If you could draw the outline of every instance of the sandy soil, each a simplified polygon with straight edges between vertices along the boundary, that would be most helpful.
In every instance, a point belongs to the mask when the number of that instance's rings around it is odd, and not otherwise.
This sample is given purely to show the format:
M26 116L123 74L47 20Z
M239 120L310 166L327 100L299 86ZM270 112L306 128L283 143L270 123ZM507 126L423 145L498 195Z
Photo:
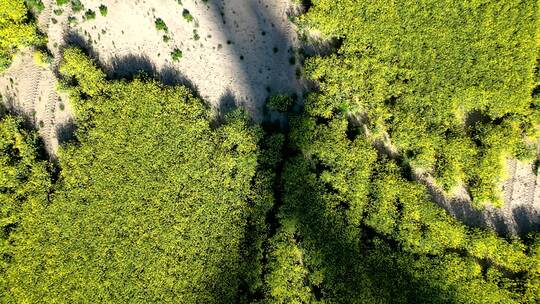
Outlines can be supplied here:
M264 114L264 102L271 93L301 93L305 85L295 77L295 71L299 66L290 62L299 44L296 33L286 16L290 6L288 0L234 0L208 1L207 5L200 1L183 0L181 5L175 0L145 0L131 1L109 0L83 0L84 6L97 12L96 20L82 21L82 12L76 16L80 22L73 27L72 41L84 44L108 71L110 76L124 76L143 70L169 84L184 83L192 87L209 103L222 112L235 105L240 105L250 112L255 121L261 121ZM168 32L156 30L155 21L160 17L168 27ZM171 52L175 49L181 50L184 56L178 61L172 61ZM98 7L102 4L108 7L107 17L100 16ZM182 16L186 9L194 19L190 22ZM170 37L169 41L165 42L163 36ZM275 118L279 118L278 113L273 113Z
M39 15L38 24L42 32L47 33L48 39L48 47L54 57L52 64L48 67L37 66L34 61L33 50L27 49L20 53L15 59L11 67L0 76L0 93L8 109L24 117L36 127L46 149L52 157L56 153L60 141L72 124L73 120L72 112L66 97L58 93L56 89L57 82L53 71L61 60L60 49L64 40L64 34L67 29L67 12L60 16L56 16L52 14L54 0L44 1L46 9Z
M416 176L417 180L428 186L429 190L436 202L446 210L453 216L469 226L482 227L490 228L502 234L525 234L532 231L538 231L540 228L540 187L536 187L540 182L540 177L534 173L532 162L523 162L512 159L507 160L507 172L508 178L503 185L504 205L500 209L489 205L482 210L475 209L470 202L471 198L465 189L461 188L456 191L453 196L449 197L436 187L432 178L426 174L420 172L416 172Z

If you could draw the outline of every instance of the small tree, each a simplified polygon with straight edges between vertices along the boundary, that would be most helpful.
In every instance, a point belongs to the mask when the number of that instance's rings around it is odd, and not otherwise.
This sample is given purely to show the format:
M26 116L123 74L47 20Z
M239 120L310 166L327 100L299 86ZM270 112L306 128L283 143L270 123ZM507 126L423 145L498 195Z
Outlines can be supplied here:
M167 32L168 32L168 28L164 21L160 18L159 18L155 20L155 26L157 30L161 30Z
M182 58L183 54L182 51L177 48L176 48L171 52L171 56L173 60L174 61L178 61Z
M106 17L108 13L108 9L107 6L106 6L102 4L99 8L100 14L105 17L105 15Z
M287 95L275 95L271 97L267 100L267 104L270 109L275 110L281 112L286 112L293 106L294 102L293 98Z
M189 22L193 21L193 17L187 9L184 9L182 13L183 18Z

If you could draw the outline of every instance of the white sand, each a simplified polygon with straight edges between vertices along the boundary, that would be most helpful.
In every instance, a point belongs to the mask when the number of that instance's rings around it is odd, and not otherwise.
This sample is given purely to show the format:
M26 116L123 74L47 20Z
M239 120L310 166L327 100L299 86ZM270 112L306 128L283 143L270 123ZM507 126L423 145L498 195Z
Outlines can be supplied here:
M96 20L81 22L72 29L83 36L92 52L109 71L122 75L134 72L141 67L154 70L167 83L174 83L185 79L195 87L204 99L217 108L223 107L223 103L235 103L247 109L256 121L262 121L264 102L270 93L301 93L303 84L295 78L295 67L289 63L289 59L293 54L290 49L298 44L295 32L287 18L287 12L289 5L287 0L246 0L208 1L207 5L201 1L183 0L183 5L179 5L176 0L149 0L131 1L109 0L83 0L83 5L97 12ZM156 18L161 18L169 28L168 33L156 30L155 23ZM170 54L176 47L183 52L183 57L177 62L173 61ZM108 15L102 18L97 7L103 3L108 9ZM181 14L186 8L195 19L189 23ZM164 34L171 38L167 43L163 41ZM194 30L200 36L199 40L194 39ZM78 20L82 19L82 14L78 14Z
M507 160L507 174L508 178L503 184L503 189L504 205L500 208L489 205L482 210L475 209L470 202L471 198L465 189L462 187L455 192L453 196L449 197L436 187L432 178L423 173L417 172L416 178L422 183L427 185L436 202L446 210L453 216L469 226L484 227L490 228L504 234L523 234L533 231L537 231L540 227L540 187L536 187L540 182L540 177L533 172L533 162L523 162L512 159Z

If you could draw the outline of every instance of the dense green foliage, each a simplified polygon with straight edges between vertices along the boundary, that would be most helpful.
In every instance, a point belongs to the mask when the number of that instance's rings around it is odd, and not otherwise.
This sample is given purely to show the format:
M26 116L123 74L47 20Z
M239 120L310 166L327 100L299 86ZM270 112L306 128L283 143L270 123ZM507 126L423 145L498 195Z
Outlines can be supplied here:
M42 39L37 33L35 24L28 22L28 13L24 0L0 0L0 72L5 69L11 64L13 56L18 49L25 46L36 45L42 43Z
M412 181L410 168L427 170L446 191L464 182L477 203L498 203L498 189L505 156L527 157L530 152L524 138L533 136L538 123L537 96L532 93L540 78L534 71L537 57L538 7L536 1L393 1L315 0L309 13L301 18L301 25L341 42L337 54L307 60L307 75L319 82L320 91L309 93L302 113L290 113L288 134L266 133L243 112L235 109L222 119L211 115L211 110L184 86L166 87L141 75L132 80L112 80L78 49L67 48L59 72L77 118L74 138L62 144L54 165L40 159L38 135L24 128L21 120L8 115L0 116L0 302L5 303L451 303L540 303L540 234L502 237L488 230L466 227L434 203L423 185ZM289 112L295 100L283 94L268 99L268 108ZM375 148L388 135L405 162L390 160L384 150ZM154 23L159 32L169 30L159 17ZM180 48L169 53L175 62L183 56ZM183 17L190 21L194 18L184 9ZM88 10L86 19L95 18L95 12Z
M48 200L48 193L51 186L46 163L37 159L38 140L35 133L29 133L23 129L21 120L10 116L0 117L0 302L5 302L5 296L9 287L6 275L6 270L14 257L16 248L15 244L24 244L30 240L13 233L20 226L37 225L40 223L32 222L33 218L29 215L42 212L44 206Z
M257 179L259 129L249 126L241 112L232 113L225 124L212 129L208 109L184 87L164 88L151 81L106 82L102 73L79 50L69 49L64 52L65 61L60 70L68 82L71 99L80 120L75 142L64 145L59 156L61 173L45 212L27 213L17 237L23 241L14 250L14 258L7 270L8 298L16 302L124 302L128 301L202 303L235 302L239 288L254 269L246 266L246 257L255 254L244 249L244 238L257 236L245 234L248 225L257 227L259 220L252 212L259 212L258 194L265 191L252 185Z
M425 0L419 1L388 1L318 0L300 22L306 27L318 30L325 36L338 38L341 44L337 53L329 56L313 58L306 64L307 76L320 81L321 94L312 94L308 111L327 118L344 111L352 115L365 115L365 121L370 130L372 140L382 139L388 132L392 143L412 166L432 173L440 186L449 191L461 183L466 183L475 202L500 205L501 201L498 190L503 177L503 161L506 156L529 157L531 152L523 137L533 136L538 122L537 99L530 98L537 81L533 74L538 53L538 4L536 0L480 1Z
M294 99L287 95L274 95L268 98L266 105L271 109L274 110L281 112L285 112L289 111L294 104Z
M532 246L527 256L527 248L519 239L508 241L490 232L467 228L430 201L425 188L402 177L402 173L392 161L377 157L377 153L361 134L352 139L346 118L334 117L327 123L318 123L321 117L305 115L292 120L290 146L298 153L289 159L285 166L282 178L283 204L278 215L280 228L272 239L266 293L271 303L306 303L319 301L323 303L531 303L538 291L538 254Z

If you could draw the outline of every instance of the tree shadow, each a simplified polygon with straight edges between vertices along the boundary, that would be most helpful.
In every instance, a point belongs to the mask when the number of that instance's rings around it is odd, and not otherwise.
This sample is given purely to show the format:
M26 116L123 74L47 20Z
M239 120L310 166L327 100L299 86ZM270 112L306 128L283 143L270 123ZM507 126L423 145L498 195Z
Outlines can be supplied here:
M129 54L124 56L116 57L109 63L104 63L100 61L98 56L91 46L91 43L81 35L75 32L69 32L64 38L66 45L74 45L82 49L90 58L94 59L99 68L105 72L109 80L126 80L130 81L142 75L148 77L157 81L164 85L168 86L183 85L190 89L195 96L200 97L198 89L196 85L179 71L171 66L166 66L159 68L155 65L149 57L143 55L133 54Z
M76 130L76 125L74 121L70 119L66 122L58 125L56 125L56 133L59 144L62 145L62 144L76 140L75 132Z
M515 220L519 225L522 233L531 232L540 230L540 213L536 210L528 206L520 206L512 210L512 213Z
M324 194L314 161L298 158L285 166L283 183L284 201L279 216L282 222L295 223L296 228L295 237L296 241L303 252L303 266L310 270L306 281L315 299L330 303L458 303L457 293L450 284L443 286L447 282L435 282L437 264L445 260L430 260L435 258L404 252L396 242L363 225L354 226L348 221L346 213L342 206L337 206L328 198L331 194ZM426 277L417 274L426 273Z

